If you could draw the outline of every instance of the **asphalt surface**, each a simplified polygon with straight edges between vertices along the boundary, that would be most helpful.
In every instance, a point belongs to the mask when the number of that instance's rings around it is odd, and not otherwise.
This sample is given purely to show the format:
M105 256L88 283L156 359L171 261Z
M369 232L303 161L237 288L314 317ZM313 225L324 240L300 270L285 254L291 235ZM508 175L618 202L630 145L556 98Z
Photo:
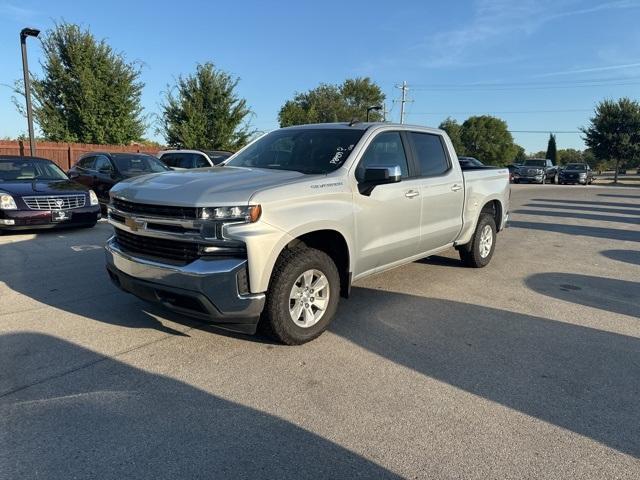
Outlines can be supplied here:
M511 227L499 236L496 254L487 269L463 269L454 251L357 282L352 298L342 302L330 332L302 347L284 347L262 338L226 335L204 324L149 305L117 290L107 279L101 249L111 229L103 222L94 229L5 235L0 238L0 479L243 478L640 478L640 189L517 185L513 187Z

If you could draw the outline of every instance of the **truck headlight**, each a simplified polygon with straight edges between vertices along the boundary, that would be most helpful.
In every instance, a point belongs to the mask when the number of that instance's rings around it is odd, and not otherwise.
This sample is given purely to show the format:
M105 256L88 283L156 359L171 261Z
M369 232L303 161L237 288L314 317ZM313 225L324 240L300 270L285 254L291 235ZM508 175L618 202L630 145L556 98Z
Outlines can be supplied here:
M213 207L200 208L199 217L204 220L237 221L242 221L248 223L256 222L261 216L261 205L252 205L250 206Z
M89 190L90 205L93 206L98 205L99 203L98 198L94 191L93 190Z
M3 210L17 210L17 206L14 199L11 195L2 193L0 193L0 209Z

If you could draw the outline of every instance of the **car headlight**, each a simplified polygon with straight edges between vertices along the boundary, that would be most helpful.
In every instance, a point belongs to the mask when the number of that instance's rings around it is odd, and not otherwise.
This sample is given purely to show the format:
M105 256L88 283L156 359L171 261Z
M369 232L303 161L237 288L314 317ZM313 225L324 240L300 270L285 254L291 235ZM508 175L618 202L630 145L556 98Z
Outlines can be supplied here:
M252 205L250 206L213 207L200 208L199 217L204 220L214 220L240 222L252 223L257 221L261 215L261 205Z
M16 210L17 206L14 199L11 195L2 193L1 195L0 193L0 209L3 210Z
M90 205L93 206L100 204L97 196L93 190L89 190Z

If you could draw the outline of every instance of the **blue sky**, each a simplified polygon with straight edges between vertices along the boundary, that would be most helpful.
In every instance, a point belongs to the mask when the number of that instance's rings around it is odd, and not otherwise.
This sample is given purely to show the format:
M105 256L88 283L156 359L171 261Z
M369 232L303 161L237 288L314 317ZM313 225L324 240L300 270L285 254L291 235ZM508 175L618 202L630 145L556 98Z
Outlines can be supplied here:
M640 97L640 0L581 1L573 0L475 0L444 2L412 1L289 1L267 2L237 0L233 2L197 1L119 1L103 2L0 0L0 84L11 84L21 76L19 30L27 25L46 30L58 19L81 24L133 60L142 61L143 103L151 121L158 112L162 93L177 75L193 72L197 62L213 61L217 66L241 78L239 94L247 99L255 114L250 122L258 130L276 129L278 108L296 92L313 88L321 82L338 83L348 77L370 76L385 92L393 121L399 117L397 84L406 79L410 87L407 123L436 126L449 115L461 121L471 114L494 114L506 120L517 142L530 152L545 149L549 131L572 132L586 124L595 104L603 98ZM26 121L14 110L10 88L0 85L0 137L13 137L26 131ZM584 148L577 133L557 133L558 148ZM38 74L41 51L37 42L29 42L31 69ZM151 126L147 136L160 140Z

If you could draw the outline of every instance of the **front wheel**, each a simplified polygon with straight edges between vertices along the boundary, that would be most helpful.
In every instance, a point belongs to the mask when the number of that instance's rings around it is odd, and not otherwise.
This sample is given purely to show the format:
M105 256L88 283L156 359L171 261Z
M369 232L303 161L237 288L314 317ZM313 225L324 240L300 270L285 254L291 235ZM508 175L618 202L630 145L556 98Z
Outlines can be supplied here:
M261 321L268 333L283 343L289 345L299 345L314 339L324 332L332 320L336 312L340 294L340 278L336 265L326 253L316 249L304 247L285 250L276 263L267 293L266 302Z
M489 264L495 249L496 229L495 221L492 215L488 214L481 214L472 239L469 243L460 247L459 250L460 257L464 265L473 268L481 268Z

